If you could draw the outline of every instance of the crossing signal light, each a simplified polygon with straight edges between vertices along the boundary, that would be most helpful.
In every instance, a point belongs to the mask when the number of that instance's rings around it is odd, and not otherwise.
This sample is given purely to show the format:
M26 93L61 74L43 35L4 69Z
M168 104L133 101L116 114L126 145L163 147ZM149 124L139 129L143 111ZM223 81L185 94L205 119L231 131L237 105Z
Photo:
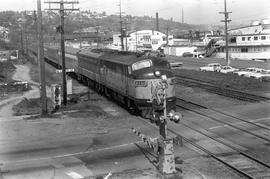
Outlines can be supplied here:
M181 113L177 112L176 112L172 110L172 111L169 112L167 116L170 120L176 123L180 123L178 122L183 119L183 115Z

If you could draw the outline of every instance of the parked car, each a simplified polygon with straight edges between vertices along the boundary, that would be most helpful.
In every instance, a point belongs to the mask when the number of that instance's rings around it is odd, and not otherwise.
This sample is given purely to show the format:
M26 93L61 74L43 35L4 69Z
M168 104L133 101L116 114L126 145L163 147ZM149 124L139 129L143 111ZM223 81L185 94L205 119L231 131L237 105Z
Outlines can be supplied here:
M239 70L239 69L231 67L232 66L222 66L220 70L221 73L231 73Z
M266 70L259 68L255 68L254 71L253 71L249 73L244 74L245 77L251 77L253 75L259 74L264 71Z
M255 73L250 76L251 77L257 79L259 79L263 81L267 81L267 79L270 79L270 70L263 70L263 71L259 73Z
M210 64L206 65L208 66L200 67L199 70L202 71L213 71L220 72L221 68L221 64L217 63L212 63Z
M235 74L236 74L240 76L244 76L249 73L255 72L257 68L253 67L248 68L244 69L234 72L232 73Z

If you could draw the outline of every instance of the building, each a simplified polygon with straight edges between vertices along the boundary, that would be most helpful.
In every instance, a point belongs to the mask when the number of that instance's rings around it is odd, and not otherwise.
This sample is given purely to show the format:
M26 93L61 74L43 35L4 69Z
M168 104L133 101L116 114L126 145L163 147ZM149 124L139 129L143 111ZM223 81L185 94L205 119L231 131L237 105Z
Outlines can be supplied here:
M0 39L7 41L9 41L9 31L11 31L7 28L0 26Z
M152 30L142 30L140 31L136 31L128 34L126 38L125 36L123 39L124 45L124 49L129 50L127 51L148 50L146 49L153 50L157 50L164 45L169 44L167 45L172 45L173 41L173 36L171 35L168 36L168 43L166 34L163 33L158 31ZM118 49L121 49L121 38L120 34L116 34L114 35L113 36L113 45L114 47L118 47Z
M269 20L264 19L266 20L259 21L255 21L249 26L238 28L232 29L228 31L229 37L228 52L229 50L229 57L233 59L258 59L269 60L270 58L270 25ZM225 58L225 44L224 40L218 43L219 47L216 52L215 56L221 58Z

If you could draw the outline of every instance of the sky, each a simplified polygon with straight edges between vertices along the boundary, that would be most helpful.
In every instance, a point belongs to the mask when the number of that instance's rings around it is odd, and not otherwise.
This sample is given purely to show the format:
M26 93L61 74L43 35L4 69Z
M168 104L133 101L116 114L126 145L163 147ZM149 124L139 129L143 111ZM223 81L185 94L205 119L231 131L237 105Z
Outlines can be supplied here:
M160 17L167 19L173 18L174 21L182 22L182 8L184 12L184 22L191 24L217 24L215 25L224 24L219 21L224 19L224 15L218 13L224 11L224 0L83 0L79 0L80 3L75 7L86 10L101 12L105 11L108 14L119 14L119 5L121 1L122 11L126 14L136 16L143 16L145 15L155 17L155 13L158 12ZM233 24L241 24L248 23L254 20L259 20L267 18L270 19L270 0L227 0L227 10L233 13L229 16ZM0 0L1 1L0 11L11 10L21 11L26 10L35 10L36 6L37 0ZM48 8L48 4L44 4L44 1L50 1L48 0L41 0L42 4L42 9Z

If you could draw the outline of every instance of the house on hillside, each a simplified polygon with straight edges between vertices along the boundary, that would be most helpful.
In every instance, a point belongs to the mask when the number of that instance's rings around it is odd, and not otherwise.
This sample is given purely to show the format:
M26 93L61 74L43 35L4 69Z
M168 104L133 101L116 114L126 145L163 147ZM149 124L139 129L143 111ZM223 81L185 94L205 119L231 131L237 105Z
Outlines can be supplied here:
M9 40L9 34L10 30L8 28L1 26L0 27L0 39L7 41Z

